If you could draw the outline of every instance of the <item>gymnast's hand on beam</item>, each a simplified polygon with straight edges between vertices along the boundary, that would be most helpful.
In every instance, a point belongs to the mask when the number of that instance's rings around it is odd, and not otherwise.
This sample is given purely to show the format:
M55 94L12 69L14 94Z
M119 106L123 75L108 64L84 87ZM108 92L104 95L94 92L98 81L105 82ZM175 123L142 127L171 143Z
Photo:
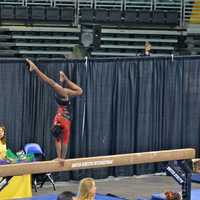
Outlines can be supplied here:
M30 60L31 59L26 58L26 62L28 63L29 67L29 71L31 72L38 67Z

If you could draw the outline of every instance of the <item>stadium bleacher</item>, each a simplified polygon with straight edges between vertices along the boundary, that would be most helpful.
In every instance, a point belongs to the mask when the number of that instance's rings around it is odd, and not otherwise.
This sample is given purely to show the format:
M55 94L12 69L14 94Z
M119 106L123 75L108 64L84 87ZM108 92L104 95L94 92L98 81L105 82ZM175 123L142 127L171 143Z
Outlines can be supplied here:
M6 29L8 32L1 32L2 38L0 41L0 56L4 55L4 49L7 54L21 55L47 56L64 57L72 52L73 48L80 44L82 25L88 25L97 24L101 26L101 35L99 48L92 49L91 56L128 56L139 55L143 51L145 41L149 41L152 45L152 52L157 55L176 54L180 54L180 49L184 47L188 47L183 51L198 55L199 49L191 43L198 43L198 37L191 34L187 40L187 26L191 22L191 18L200 19L195 13L199 12L194 1L170 0L109 0L39 0L13 0L6 1L0 1L0 17L2 30ZM182 42L184 45L179 46Z

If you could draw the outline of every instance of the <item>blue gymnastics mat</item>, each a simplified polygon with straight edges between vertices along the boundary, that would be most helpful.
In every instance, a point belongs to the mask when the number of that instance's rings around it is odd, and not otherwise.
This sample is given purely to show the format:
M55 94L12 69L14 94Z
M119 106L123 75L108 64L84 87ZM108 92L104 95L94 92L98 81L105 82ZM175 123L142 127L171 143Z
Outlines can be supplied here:
M196 183L200 183L200 174L198 173L193 173L191 179L191 181Z
M23 200L55 200L57 199L57 195L55 194L51 194L47 195L42 195L34 196L31 198L26 198ZM123 198L114 197L101 194L96 194L95 200L127 200Z
M23 200L56 200L57 196L56 194L50 194L48 195L42 195L34 196L31 198L26 198ZM108 196L100 194L97 194L95 198L95 200L127 200L127 199L115 197ZM193 191L192 189L191 196L191 200L199 200L200 198L200 189L194 189ZM156 193L151 196L153 197L148 200L166 200L165 196L163 195L165 194L163 194ZM137 200L147 200L146 198L138 197Z
M199 200L200 198L200 189L194 189L193 191L192 189L191 196L191 200ZM165 195L163 194L153 194L151 200L166 200Z

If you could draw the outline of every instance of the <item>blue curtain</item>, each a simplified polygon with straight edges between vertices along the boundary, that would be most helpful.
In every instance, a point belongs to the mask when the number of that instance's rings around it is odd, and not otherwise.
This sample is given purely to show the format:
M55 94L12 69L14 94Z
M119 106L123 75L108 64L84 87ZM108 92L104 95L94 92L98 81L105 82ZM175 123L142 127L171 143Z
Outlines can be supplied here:
M40 69L55 80L58 80L58 74L59 70L64 70L69 77L83 88L84 93L81 97L73 98L73 121L69 157L73 158L116 154L191 147L195 147L199 155L200 137L199 138L200 113L200 57L189 57L176 57L173 59L170 57L145 57L114 59L90 59L86 68L84 60L37 60L36 62ZM55 158L55 153L54 142L50 132L51 123L56 110L56 106L52 89L39 80L34 73L29 72L23 60L11 59L0 59L0 89L1 93L0 104L0 121L6 125L7 129L7 135L8 147L15 151L22 149L25 144L31 142L36 142L40 144L46 153L48 159ZM79 170L75 172L61 173L58 179L66 180L71 179L79 179L85 176L91 176L95 178L104 178L111 175L116 176L124 176L136 174L151 173L160 170L161 165L155 164L147 164L135 166L106 168L102 169Z

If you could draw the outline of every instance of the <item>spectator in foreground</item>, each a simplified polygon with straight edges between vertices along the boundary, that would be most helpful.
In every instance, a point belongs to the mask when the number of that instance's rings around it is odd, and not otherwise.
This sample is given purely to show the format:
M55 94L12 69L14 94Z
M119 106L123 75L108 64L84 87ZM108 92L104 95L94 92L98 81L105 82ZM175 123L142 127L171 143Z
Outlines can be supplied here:
M79 186L79 191L77 197L73 200L94 200L95 198L96 191L96 187L95 180L91 178L85 178L81 180Z
M165 192L166 200L181 200L182 199L181 194L177 192L173 192L169 191L170 192Z

